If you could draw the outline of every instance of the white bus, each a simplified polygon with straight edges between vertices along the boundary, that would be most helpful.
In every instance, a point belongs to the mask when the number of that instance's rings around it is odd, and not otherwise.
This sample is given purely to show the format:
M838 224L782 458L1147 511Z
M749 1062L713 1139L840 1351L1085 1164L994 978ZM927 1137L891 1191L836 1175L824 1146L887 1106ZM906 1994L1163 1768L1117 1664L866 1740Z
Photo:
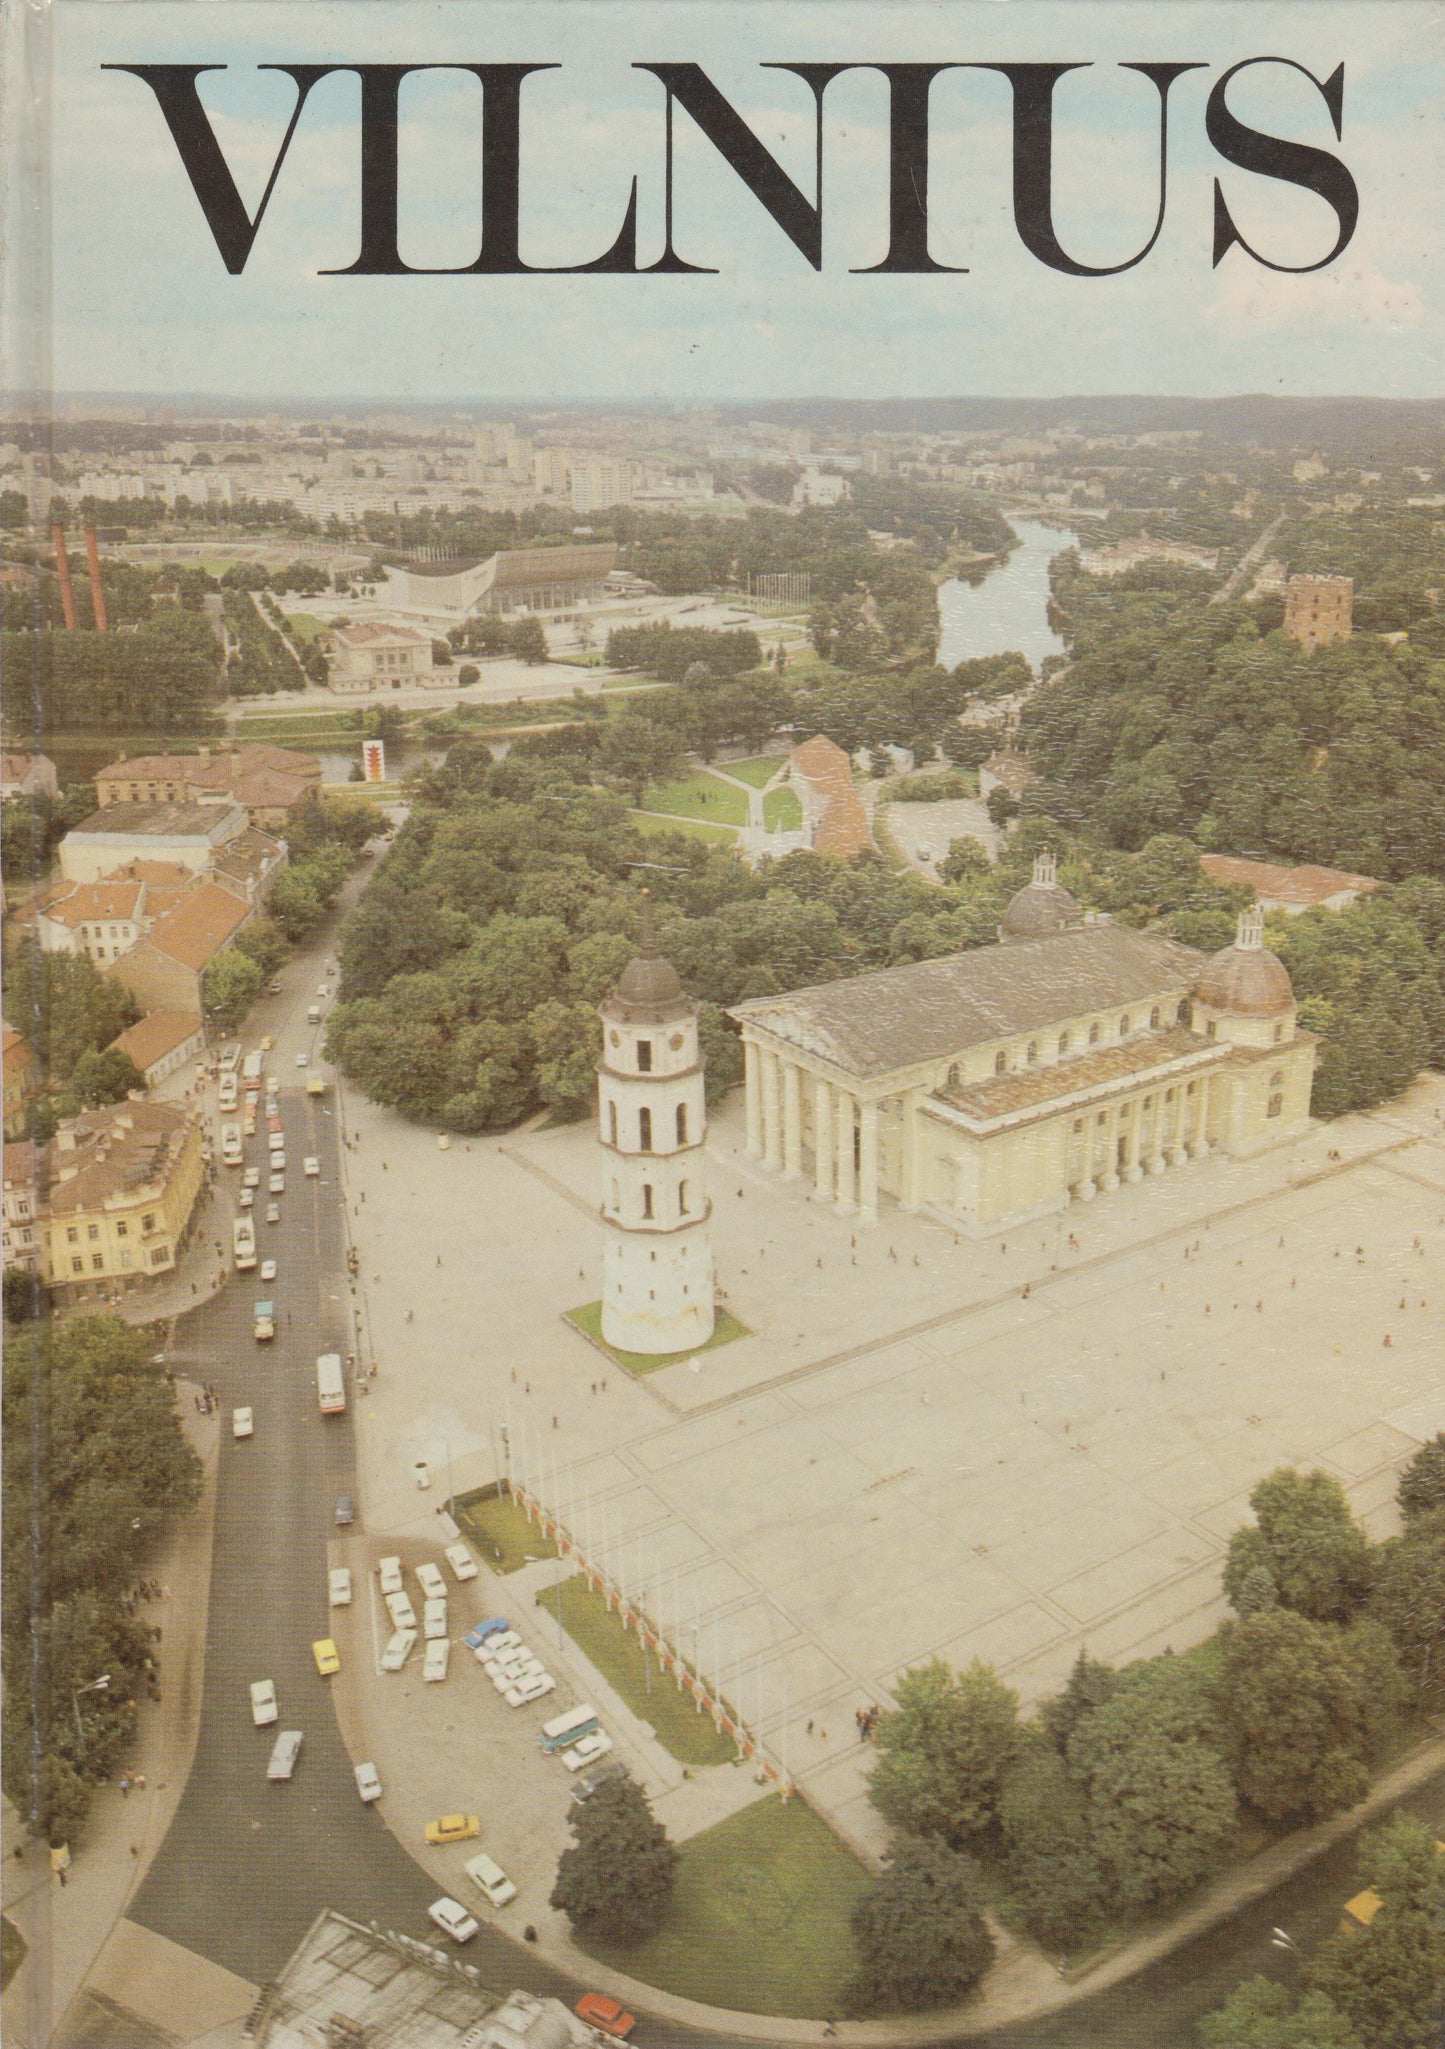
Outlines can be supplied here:
M339 1353L329 1353L317 1356L317 1381L319 1405L322 1415L345 1412L346 1400L341 1357Z
M552 1753L565 1749L598 1729L598 1716L595 1708L587 1704L582 1704L542 1725L540 1733L541 1746L545 1752Z
M254 1223L249 1214L236 1217L233 1223L233 1243L235 1267L239 1271L253 1270L257 1265Z
M240 1063L241 1051L239 1043L233 1042L224 1048L219 1058L219 1068L222 1075L234 1074Z
M243 1146L241 1130L239 1124L233 1122L223 1123L221 1130L221 1155L223 1163L230 1166L240 1166L243 1160Z
M242 1067L242 1080L248 1086L259 1086L262 1072L263 1057L259 1049L246 1054Z

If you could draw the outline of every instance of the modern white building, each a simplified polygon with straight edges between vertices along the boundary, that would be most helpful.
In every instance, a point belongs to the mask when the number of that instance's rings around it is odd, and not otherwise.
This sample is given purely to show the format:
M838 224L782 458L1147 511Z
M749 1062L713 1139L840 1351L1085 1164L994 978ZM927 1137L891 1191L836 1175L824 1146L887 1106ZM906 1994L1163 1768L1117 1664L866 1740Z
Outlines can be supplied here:
M699 1041L697 1002L686 994L672 965L657 952L649 915L639 951L600 1010L604 1033L599 1073L600 1140L604 1151L602 1336L619 1350L655 1355L683 1352L708 1342L714 1329L714 1272L709 1225L711 1207L702 1178L706 1124L704 1073Z

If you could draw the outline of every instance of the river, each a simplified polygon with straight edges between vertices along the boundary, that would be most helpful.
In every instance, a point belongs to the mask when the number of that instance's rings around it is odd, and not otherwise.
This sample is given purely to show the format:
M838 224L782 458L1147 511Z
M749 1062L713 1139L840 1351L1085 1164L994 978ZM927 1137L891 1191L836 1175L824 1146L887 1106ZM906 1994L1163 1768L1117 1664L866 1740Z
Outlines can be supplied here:
M988 572L981 583L972 584L956 578L943 582L937 595L941 630L937 661L949 669L965 659L1014 650L1022 652L1036 671L1046 656L1063 652L1063 643L1048 622L1049 566L1055 556L1077 543L1074 532L1016 517L1010 521L1021 542L1001 566Z

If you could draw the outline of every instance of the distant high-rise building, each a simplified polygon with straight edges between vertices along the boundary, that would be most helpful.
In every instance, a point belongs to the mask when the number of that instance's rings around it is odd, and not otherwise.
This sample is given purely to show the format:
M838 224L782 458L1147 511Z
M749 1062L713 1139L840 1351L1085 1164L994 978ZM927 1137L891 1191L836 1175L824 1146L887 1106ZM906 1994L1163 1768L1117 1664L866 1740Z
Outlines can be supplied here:
M1352 635L1353 579L1336 576L1291 575L1287 583L1284 631L1309 652Z

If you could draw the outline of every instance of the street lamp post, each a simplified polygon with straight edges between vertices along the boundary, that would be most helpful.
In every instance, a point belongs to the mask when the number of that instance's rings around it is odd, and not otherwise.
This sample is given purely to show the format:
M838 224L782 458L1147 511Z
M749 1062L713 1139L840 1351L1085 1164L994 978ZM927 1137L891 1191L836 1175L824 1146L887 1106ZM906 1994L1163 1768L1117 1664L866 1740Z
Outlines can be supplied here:
M94 1691L104 1693L108 1692L112 1677L107 1673L100 1676L94 1681L73 1691L73 1707L76 1723L78 1740L83 1748L85 1740L78 1705L80 1694Z

